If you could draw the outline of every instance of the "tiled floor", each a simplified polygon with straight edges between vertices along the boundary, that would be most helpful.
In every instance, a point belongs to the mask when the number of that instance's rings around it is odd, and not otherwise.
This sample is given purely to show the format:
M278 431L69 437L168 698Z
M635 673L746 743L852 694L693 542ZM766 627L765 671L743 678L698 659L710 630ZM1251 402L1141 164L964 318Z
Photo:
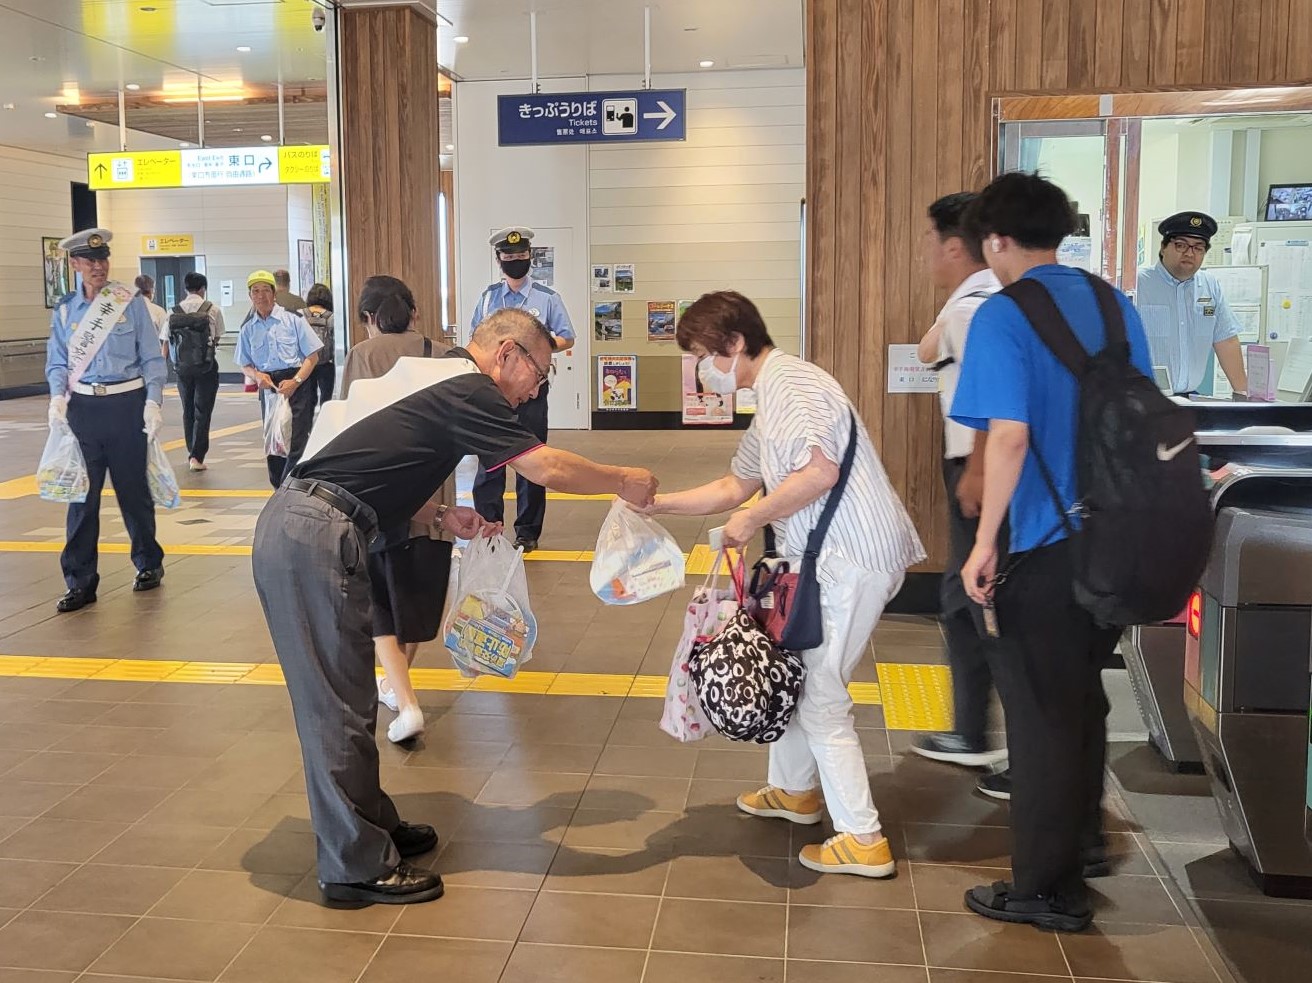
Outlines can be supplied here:
M422 694L430 726L423 740L404 750L380 739L384 782L408 818L438 825L441 851L422 860L443 873L448 895L437 903L407 908L327 909L318 902L299 751L281 686L84 679L76 657L263 664L273 656L243 556L173 556L162 591L133 597L126 556L103 557L100 603L73 616L55 617L52 604L62 589L55 555L0 549L0 653L68 659L69 678L0 677L0 983L195 981L342 983L450 979L465 982L662 983L694 979L812 983L1038 983L1039 979L1229 983L1228 957L1247 983L1307 980L1312 907L1259 901L1204 823L1173 839L1140 829L1119 793L1107 801L1117 873L1097 883L1096 929L1076 938L989 923L961 911L965 887L1005 876L1010 846L1006 808L972 793L972 775L905 755L908 733L888 729L883 706L856 710L876 797L901 866L888 883L813 874L795 862L799 847L828 833L737 814L732 798L764 781L764 752L715 739L678 746L657 730L660 699L431 691ZM679 631L680 602L605 610L588 591L585 564L537 562L528 567L543 642L530 668L549 673L662 674ZM59 508L18 493L43 439L39 400L0 404L0 542L35 540L62 521ZM613 461L654 461L668 487L712 475L727 459L733 434L561 434L559 442ZM941 662L939 631L919 618L886 619L873 641L874 658L897 665ZM552 501L545 548L590 548L605 503ZM217 464L211 473L179 477L191 489L257 490L258 474ZM250 502L230 498L191 498L196 517L217 519ZM1180 807L1159 796L1152 814L1191 815L1198 788L1178 785ZM239 399L223 400L216 427L241 426L254 409ZM259 431L240 431L217 445L237 461ZM701 537L708 522L670 522L685 550ZM440 648L425 646L419 665L444 666ZM873 659L857 678L876 680Z

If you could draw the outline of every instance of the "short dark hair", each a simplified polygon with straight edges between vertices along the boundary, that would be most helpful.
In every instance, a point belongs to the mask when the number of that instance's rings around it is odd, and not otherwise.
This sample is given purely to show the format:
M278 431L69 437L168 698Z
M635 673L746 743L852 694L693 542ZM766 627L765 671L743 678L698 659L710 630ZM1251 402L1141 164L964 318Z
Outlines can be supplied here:
M679 319L676 331L676 340L681 350L690 351L695 344L712 354L727 355L733 334L743 337L746 356L754 358L767 347L774 347L774 343L756 306L746 297L736 291L720 291L705 294L692 304Z
M398 293L391 293L383 298L374 314L374 322L380 333L405 333L411 326L415 311Z
M974 192L958 192L941 197L929 206L927 213L941 241L954 237L961 239L972 259L979 263L984 263L984 257L980 240L967 233L964 222L968 208L979 196Z
M1008 236L1026 249L1056 249L1067 236L1074 233L1076 226L1076 214L1071 200L1059 186L1037 174L1012 172L996 177L978 196L968 209L965 220L970 236L980 243L990 235Z
M274 272L274 278L277 286L284 289L290 289L291 284L290 273L286 269L281 269Z
M377 316L383 301L390 296L396 296L406 305L412 314L416 309L413 293L403 281L390 275L376 275L368 278L362 286L357 305L357 316L362 321L367 320L367 315Z
M333 296L330 288L321 283L316 283L310 288L305 299L307 307L314 306L323 308L331 312L333 308Z
M187 292L192 294L197 293L208 288L208 281L206 275L194 271L186 274L184 278L184 287Z
M147 275L143 274L135 278L134 284L140 294L147 294L153 292L155 284L154 280Z

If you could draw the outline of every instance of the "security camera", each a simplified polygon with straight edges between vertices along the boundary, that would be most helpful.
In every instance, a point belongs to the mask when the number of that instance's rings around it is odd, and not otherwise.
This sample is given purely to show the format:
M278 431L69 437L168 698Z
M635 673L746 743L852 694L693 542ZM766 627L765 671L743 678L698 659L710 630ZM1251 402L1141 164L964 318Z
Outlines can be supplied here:
M316 5L312 9L311 15L313 28L317 32L322 32L326 24L326 15L324 10L320 7Z

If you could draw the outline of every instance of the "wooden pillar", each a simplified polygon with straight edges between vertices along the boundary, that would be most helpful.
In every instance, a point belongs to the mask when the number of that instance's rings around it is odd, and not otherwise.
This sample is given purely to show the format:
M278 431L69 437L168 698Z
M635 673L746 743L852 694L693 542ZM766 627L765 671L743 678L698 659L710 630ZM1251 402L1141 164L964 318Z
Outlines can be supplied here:
M420 314L419 329L439 338L443 319L439 294L437 205L439 186L439 145L437 43L435 22L411 6L347 8L340 11L340 63L341 161L350 310L354 311L361 283L373 274L389 274L403 279L413 291ZM364 332L351 317L351 342L360 340Z

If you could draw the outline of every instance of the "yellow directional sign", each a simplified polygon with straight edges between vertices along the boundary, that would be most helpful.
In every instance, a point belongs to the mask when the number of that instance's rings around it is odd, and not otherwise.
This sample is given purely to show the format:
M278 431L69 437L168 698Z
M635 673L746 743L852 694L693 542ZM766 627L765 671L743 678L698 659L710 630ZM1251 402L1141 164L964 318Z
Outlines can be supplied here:
M140 189L160 189L190 187L234 186L254 184L306 184L327 183L331 178L329 148L325 146L265 147L254 148L219 148L137 152L93 153L88 155L88 182L91 190Z
M324 146L307 146L289 147L279 147L279 178L281 183L327 183L330 179L329 147Z
M149 255L157 254L166 255L183 255L195 253L194 235L189 234L171 234L167 235L142 236L142 253Z
M181 187L182 183L182 159L180 151L147 151L143 152L95 153L88 155L89 186L93 190Z

